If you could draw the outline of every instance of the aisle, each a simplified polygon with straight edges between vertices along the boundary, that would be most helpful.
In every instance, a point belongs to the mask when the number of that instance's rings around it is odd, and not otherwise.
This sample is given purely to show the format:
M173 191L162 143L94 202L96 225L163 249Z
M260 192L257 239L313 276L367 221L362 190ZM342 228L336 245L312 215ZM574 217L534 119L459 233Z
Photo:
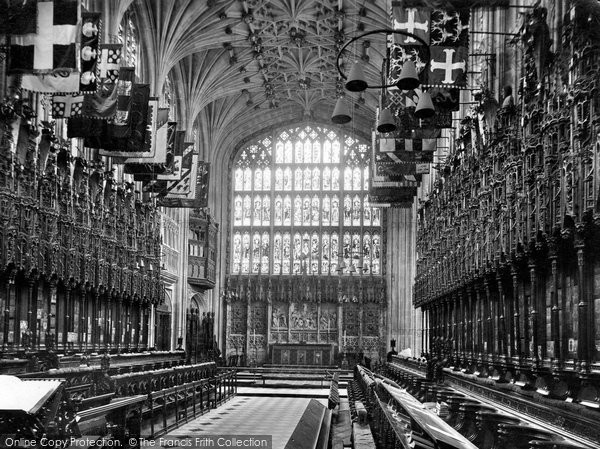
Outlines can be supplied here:
M259 397L237 396L225 404L165 435L165 437L189 438L197 441L205 436L238 435L272 435L273 449L283 449L288 441L311 399L295 397ZM327 405L327 399L318 399L322 403ZM203 447L199 445L191 447ZM168 447L167 445L157 447Z

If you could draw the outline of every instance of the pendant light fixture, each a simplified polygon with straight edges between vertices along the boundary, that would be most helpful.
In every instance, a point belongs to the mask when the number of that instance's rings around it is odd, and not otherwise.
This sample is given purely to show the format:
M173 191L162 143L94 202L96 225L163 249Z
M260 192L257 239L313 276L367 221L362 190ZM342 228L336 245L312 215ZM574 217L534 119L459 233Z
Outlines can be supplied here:
M407 59L403 64L399 78L396 85L400 90L411 90L415 89L420 86L420 81L417 74L416 67L413 61Z
M332 122L336 124L343 124L347 123L351 121L351 117L349 108L347 103L343 97L339 97L336 102L335 108L331 117Z
M420 119L424 119L429 118L435 115L435 109L431 97L429 93L425 91L423 91L420 96L414 113L416 117Z
M348 91L355 92L361 92L367 89L368 85L366 81L363 68L361 62L357 61L353 65L351 69L347 80L345 86Z

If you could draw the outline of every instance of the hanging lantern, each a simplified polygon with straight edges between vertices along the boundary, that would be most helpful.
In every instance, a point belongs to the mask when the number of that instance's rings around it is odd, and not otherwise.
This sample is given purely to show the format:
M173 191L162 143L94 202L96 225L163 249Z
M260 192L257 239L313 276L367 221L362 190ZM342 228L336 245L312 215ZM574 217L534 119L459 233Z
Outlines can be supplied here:
M435 115L435 110L430 94L427 92L423 91L419 99L414 113L417 118L422 119L429 118Z
M337 101L333 113L331 117L332 122L336 124L343 124L347 123L351 121L350 111L346 101L341 97L337 99Z
M392 132L396 130L396 126L394 118L389 108L385 108L380 112L377 127L377 131L381 133L387 133Z
M396 84L400 90L412 90L416 88L420 85L420 81L417 74L416 67L413 61L407 59L403 64L399 78Z

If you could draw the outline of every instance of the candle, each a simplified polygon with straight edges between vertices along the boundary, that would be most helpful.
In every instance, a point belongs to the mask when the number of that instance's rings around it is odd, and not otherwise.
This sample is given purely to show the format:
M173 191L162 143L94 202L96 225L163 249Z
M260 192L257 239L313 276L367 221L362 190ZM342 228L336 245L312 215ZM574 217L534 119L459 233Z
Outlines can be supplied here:
M346 330L344 330L343 335L343 342L345 348L346 345Z

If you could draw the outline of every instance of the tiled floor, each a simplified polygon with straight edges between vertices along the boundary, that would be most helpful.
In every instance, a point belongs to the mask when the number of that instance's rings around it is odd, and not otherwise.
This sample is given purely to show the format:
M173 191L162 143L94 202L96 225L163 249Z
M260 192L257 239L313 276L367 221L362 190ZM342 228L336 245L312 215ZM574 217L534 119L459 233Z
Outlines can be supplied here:
M225 404L201 417L169 433L167 437L180 437L201 438L206 435L272 435L273 449L283 449L288 441L297 424L311 399L294 397L257 397L237 396ZM322 403L327 405L327 400L323 399L317 399Z

